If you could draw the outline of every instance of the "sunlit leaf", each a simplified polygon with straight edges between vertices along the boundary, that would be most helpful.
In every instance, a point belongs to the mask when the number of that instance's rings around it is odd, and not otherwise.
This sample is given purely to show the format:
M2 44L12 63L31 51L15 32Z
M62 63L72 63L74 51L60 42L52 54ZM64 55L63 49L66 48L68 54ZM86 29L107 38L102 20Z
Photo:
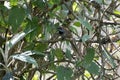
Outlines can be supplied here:
M77 11L78 12L79 11L79 7L77 3L75 1L72 6L73 11Z
M36 55L43 57L46 55L42 53L37 51L26 51L20 54L27 56Z
M32 79L33 80L39 80L39 76L36 72L36 75L35 73Z
M120 15L120 11L116 10L112 13L114 13L118 15Z
M26 62L33 64L37 67L38 67L38 65L35 59L29 56L30 55L21 54L18 54L10 56L15 59L17 59L21 61Z
M18 0L10 0L10 5L12 6L16 6L18 4Z
M33 30L29 31L25 33L26 32L21 32L17 34L14 36L13 37L13 38L6 42L6 48L8 52L16 43L17 43L25 37L28 33L33 32L31 31Z
M11 48L18 42L25 37L26 33L22 32L17 34L11 39L12 40L7 41L6 46L8 48L8 52L10 49Z
M6 1L5 0L4 5L7 9L11 9L11 5L10 2ZM15 5L16 5L16 4L15 3ZM0 7L1 7L1 6L0 5Z
M86 69L84 75L88 78L92 77L91 76L90 74Z
M77 26L75 27L80 27L80 25L81 25L79 21L75 21L73 25Z

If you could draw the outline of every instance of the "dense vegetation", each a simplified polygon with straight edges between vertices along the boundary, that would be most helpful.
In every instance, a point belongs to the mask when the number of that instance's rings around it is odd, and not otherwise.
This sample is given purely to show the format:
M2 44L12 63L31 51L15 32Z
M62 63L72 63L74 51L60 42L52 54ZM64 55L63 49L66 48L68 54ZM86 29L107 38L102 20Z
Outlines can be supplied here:
M0 1L0 80L8 80L12 79L19 80L111 80L120 79L120 68L119 64L120 60L120 46L119 48L120 42L120 13L120 0L62 0L12 0L6 1L2 0L4 1Z

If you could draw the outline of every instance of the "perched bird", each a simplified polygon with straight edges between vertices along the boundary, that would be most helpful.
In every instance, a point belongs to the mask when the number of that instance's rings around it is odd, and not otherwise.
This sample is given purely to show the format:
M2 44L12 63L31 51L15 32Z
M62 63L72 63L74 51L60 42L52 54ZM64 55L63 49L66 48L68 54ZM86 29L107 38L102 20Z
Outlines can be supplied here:
M57 28L60 35L63 35L65 33L65 29L61 28L63 27L59 27Z
M72 33L71 32L68 28L58 27L58 32L62 39L63 40L67 39L68 40L69 40L72 48L75 53L75 54L78 58L81 57L80 52L78 48L74 38L72 37Z
M72 35L69 29L61 27L56 28L58 29L58 32L61 37L63 40L68 38L72 38Z

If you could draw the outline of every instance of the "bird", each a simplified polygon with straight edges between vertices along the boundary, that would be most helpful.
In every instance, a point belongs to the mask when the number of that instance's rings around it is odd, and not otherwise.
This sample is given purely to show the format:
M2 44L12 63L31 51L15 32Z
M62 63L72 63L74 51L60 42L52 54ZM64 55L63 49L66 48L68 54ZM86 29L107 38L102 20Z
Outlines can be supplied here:
M74 38L73 37L71 32L69 28L63 27L58 27L57 30L58 28L58 32L62 39L63 40L68 40L70 43L72 48L76 54L75 54L78 58L81 57L80 52L78 48Z
M62 27L58 27L57 29L60 36L61 36L62 40L67 39L68 39L72 38L72 34L68 28Z

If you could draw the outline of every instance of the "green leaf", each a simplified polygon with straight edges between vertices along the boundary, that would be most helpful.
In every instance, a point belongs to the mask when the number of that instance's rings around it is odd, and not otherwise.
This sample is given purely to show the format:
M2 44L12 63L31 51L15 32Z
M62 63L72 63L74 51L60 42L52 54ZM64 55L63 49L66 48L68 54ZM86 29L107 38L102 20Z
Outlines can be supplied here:
M81 23L83 25L89 30L91 31L92 30L92 26L88 23L89 22L85 20L81 17L80 16L79 20Z
M92 77L91 76L90 73L86 70L85 69L84 75L88 78Z
M20 26L23 21L25 17L25 12L23 8L18 7L14 7L10 10L8 22L12 27L13 32L16 32Z
M45 9L45 2L44 4L43 0L33 0L33 4L41 9Z
M78 34L77 28L76 28L73 26L71 26L70 29L72 31L77 34Z
M95 52L94 48L87 48L87 54L85 56L84 60L80 61L77 61L76 63L76 67L77 67L81 66L87 70L92 74L97 74L98 76L99 72L99 66L95 63L93 61L95 53Z
M87 54L86 54L84 59L81 63L81 67L82 66L87 69L88 68L90 67L93 62L94 57L95 53L95 52L94 48L87 48Z
M65 54L66 58L70 59L71 61L72 58L71 51L67 49Z
M90 66L86 68L88 71L89 72L92 74L98 75L99 73L100 68L99 67L95 62L92 62Z
M82 38L82 42L83 42L87 41L90 37L88 34L84 34Z
M69 12L65 10L61 10L59 14L59 17L62 18L66 18L66 17L68 13Z
M86 69L89 73L98 75L99 73L100 68L99 67L95 62L87 63L84 61L79 61L76 63L76 67L81 67L81 65L84 69L85 67L85 71Z
M57 74L57 79L60 80L72 80L72 78L71 78L73 73L72 69L68 67L58 66L56 70Z
M91 63L94 58L95 52L94 48L87 48L87 54L85 56L84 60L86 63L87 64L91 64Z
M74 11L78 11L77 12L81 9L78 8L80 8L77 3L78 2L74 2L72 6L72 10Z
M59 4L61 0L50 0L50 3L53 4Z
M112 13L114 13L118 15L120 15L120 11L116 10Z
M15 59L17 59L21 61L26 62L33 64L37 67L38 67L38 65L35 59L29 56L30 55L22 54L18 54L10 56Z
M53 53L54 53L58 60L60 60L64 58L64 57L63 53L61 49L57 48L58 49L54 49Z
M35 46L35 43L31 42L29 42L26 46L25 44L24 51L32 50Z
M10 0L10 5L12 6L16 6L18 4L18 0Z
M47 57L49 61L54 61L55 57L55 56L51 50L50 54L48 54L48 57Z
M75 63L76 67L80 67L83 61L77 60Z
M75 21L73 25L77 26L75 27L80 27L80 25L81 25L79 21L76 21L76 23Z
M36 51L40 51L41 52L45 50L46 50L46 49L48 45L47 43L38 43L37 45L36 43L35 49Z
M42 34L42 28L39 24L38 26L38 18L37 17L33 17L32 20L28 20L27 22L28 22L25 29L24 28L25 33L26 31L35 30L32 32L28 35L27 35L26 39L30 42L31 42L37 38L34 36L38 36L41 32Z

